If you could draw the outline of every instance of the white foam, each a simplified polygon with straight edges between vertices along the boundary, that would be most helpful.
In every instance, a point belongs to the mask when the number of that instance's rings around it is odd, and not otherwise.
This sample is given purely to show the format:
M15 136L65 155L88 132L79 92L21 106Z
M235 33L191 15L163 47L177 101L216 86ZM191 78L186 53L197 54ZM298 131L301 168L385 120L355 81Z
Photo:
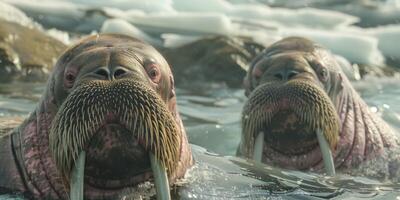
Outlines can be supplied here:
M101 33L114 33L123 34L143 40L153 45L159 46L163 45L161 41L154 38L153 38L125 20L121 19L110 19L105 21L100 30Z

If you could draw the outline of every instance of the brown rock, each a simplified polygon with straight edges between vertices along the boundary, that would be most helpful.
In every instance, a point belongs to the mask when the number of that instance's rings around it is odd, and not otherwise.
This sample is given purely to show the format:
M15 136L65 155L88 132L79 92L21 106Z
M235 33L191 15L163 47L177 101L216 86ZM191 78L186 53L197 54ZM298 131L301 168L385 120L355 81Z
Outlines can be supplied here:
M203 81L222 82L226 83L229 87L241 87L243 78L246 74L247 66L258 53L265 48L265 47L246 38L219 36L215 36L213 37L207 37L177 48L161 50L163 54L173 69L173 71L177 85Z
M15 80L32 81L45 81L54 63L60 54L66 49L66 45L55 39L47 35L43 32L34 28L30 28L19 25L15 23L0 20L0 82L7 82Z

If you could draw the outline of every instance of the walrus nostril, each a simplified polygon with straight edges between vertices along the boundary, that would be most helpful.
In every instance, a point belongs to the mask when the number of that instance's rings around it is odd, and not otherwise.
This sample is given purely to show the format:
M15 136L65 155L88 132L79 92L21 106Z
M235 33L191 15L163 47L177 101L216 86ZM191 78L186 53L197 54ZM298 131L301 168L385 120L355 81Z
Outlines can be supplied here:
M273 75L274 77L280 80L284 80L286 81L291 79L296 76L296 75L300 73L298 71L290 70L283 70L278 72Z
M281 72L277 72L279 73L274 74L274 77L280 80L283 80L283 76L284 77L282 73Z
M113 73L114 78L118 79L119 78L124 75L127 74L128 70L124 68L118 67L120 68L116 68Z
M97 69L94 71L95 74L100 76L101 77L105 79L109 79L110 75L109 69L107 68L102 67Z
M297 71L290 70L292 71L288 71L287 74L287 80L289 80L296 76L296 75L300 73Z

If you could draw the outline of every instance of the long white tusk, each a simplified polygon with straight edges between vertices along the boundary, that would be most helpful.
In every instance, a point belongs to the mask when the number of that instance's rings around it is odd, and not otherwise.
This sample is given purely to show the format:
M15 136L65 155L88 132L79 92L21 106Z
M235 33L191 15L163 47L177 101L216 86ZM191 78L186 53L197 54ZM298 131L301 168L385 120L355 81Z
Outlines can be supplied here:
M330 147L323 133L320 129L316 129L318 130L316 131L319 144L322 154L324 164L326 172L329 176L334 176L335 174L335 167L333 161L333 159Z
M70 189L70 199L73 200L83 200L84 198L84 180L85 160L85 151L81 151L76 162L72 172L71 178Z
M263 149L264 141L264 133L262 132L260 132L256 138L254 148L253 154L253 158L255 161L262 162Z
M160 162L154 155L153 153L149 153L150 160L151 166L153 173L154 179L157 195L157 200L169 200L171 199L170 194L170 190L169 183L165 167Z

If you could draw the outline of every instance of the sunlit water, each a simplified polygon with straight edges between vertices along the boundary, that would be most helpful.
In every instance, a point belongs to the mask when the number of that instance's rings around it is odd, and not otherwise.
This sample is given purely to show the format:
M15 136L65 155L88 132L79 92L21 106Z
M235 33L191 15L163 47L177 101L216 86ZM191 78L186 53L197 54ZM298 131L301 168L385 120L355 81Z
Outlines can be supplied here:
M189 171L185 180L177 186L180 190L175 190L174 195L182 198L207 199L315 199L332 197L336 199L400 199L400 185L393 183L385 183L360 177L342 176L331 178L309 173L282 170L263 165L256 165L250 162L233 157L240 139L240 113L244 102L246 98L242 89L231 89L221 85L206 85L202 84L201 87L193 86L182 88L178 87L177 92L179 109L189 136L190 143L207 148L208 152L200 147L194 146L194 153L197 163L195 167ZM378 78L370 77L364 80L352 83L374 112L378 112L396 131L400 133L400 78ZM0 84L0 116L27 116L35 107L45 87L43 84L32 84L16 83L18 84ZM4 195L1 199L7 199Z

